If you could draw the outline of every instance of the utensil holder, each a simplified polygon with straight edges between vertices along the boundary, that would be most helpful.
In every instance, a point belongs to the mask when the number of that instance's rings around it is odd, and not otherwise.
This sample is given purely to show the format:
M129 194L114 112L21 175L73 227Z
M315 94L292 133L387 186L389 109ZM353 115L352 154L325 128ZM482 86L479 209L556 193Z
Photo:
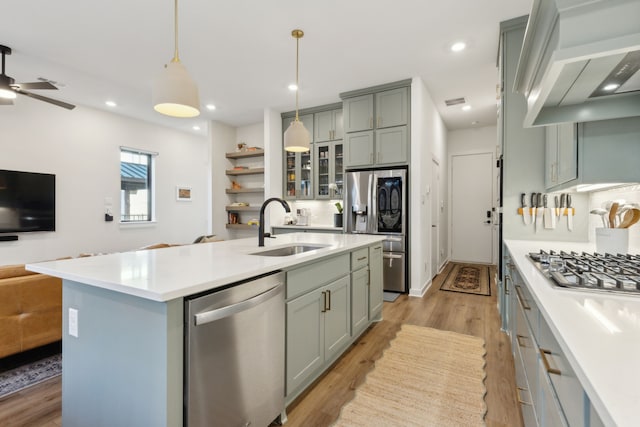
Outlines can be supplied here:
M607 253L616 254L620 253L624 254L628 253L629 231L628 229L616 228L595 228L596 236L596 251L599 253Z

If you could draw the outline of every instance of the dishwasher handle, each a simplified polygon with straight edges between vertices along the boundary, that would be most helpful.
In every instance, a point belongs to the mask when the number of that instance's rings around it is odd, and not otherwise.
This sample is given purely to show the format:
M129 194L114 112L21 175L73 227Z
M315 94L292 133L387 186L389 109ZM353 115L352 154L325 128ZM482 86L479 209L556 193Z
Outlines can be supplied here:
M195 314L195 325L198 326L212 322L238 313L249 309L275 296L283 291L284 287L282 283L280 283L275 286L262 293L238 303L223 307L217 309Z

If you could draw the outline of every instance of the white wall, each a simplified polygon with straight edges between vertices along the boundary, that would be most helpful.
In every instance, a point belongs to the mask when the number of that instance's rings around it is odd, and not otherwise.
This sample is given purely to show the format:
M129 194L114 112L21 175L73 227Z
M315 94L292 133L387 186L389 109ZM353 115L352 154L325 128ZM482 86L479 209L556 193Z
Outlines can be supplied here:
M0 169L7 169L56 174L56 232L21 233L18 242L0 242L0 265L15 263L34 262L66 256L76 256L83 251L90 253L124 251L159 242L176 243L190 243L199 235L208 233L207 208L209 204L208 179L210 165L207 138L180 132L114 114L80 106L70 111L21 96L13 107L3 106L0 115ZM157 223L140 226L119 224L118 217L120 206L120 145L157 152L155 185ZM176 185L186 185L192 188L192 202L176 202ZM113 199L114 222L104 222L105 198Z
M448 148L450 164L451 164L451 157L455 155L485 153L491 153L494 165L496 161L496 151L498 143L497 130L497 126L485 126L481 127L451 131L448 135ZM494 175L492 193L493 206L497 208L498 204L499 192L498 183L499 169L494 167ZM498 260L498 225L493 225L493 251L492 255L493 263L497 264ZM448 205L451 206L452 200L452 195L448 194ZM451 229L448 230L449 240L453 245L452 239ZM452 178L450 169L447 174L448 181Z
M417 77L412 80L411 95L411 159L409 187L410 191L410 296L423 296L431 282L432 273L438 266L431 266L431 243L432 235L431 224L432 218L431 207L432 199L430 190L431 184L432 159L435 158L440 162L441 170L447 170L447 130L426 87L421 79ZM441 189L441 194L447 194L446 183Z

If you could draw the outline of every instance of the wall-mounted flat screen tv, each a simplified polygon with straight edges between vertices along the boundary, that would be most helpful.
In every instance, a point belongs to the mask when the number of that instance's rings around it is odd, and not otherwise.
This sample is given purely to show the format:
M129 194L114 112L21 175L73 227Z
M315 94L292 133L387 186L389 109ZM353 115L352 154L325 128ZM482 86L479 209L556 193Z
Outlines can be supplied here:
M49 174L4 170L0 170L0 233L17 232L55 231L55 175Z

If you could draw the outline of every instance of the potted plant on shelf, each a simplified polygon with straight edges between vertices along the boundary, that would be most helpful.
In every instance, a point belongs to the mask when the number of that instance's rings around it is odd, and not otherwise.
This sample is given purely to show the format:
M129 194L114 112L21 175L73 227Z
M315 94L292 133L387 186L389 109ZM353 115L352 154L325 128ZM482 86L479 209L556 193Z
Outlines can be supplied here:
M343 208L340 202L336 202L335 205L338 211L338 213L334 214L334 226L337 227L343 227Z

